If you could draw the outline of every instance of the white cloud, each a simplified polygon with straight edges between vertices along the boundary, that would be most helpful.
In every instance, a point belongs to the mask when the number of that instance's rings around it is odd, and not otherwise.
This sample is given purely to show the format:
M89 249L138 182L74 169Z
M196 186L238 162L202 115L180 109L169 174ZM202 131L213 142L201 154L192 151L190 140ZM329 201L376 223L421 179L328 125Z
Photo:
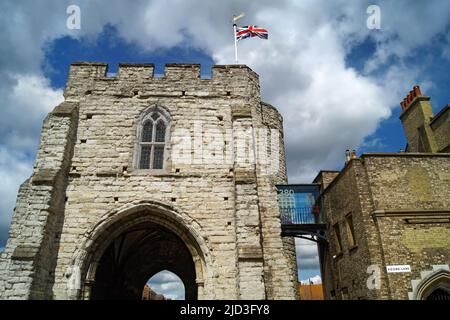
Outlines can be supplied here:
M320 266L319 262L318 251L316 242L300 238L295 238L296 246L296 252L297 266L300 273L303 270L310 270L315 269L319 270Z
M383 140L377 137L373 137L369 139L366 139L361 145L362 147L370 149L381 148L385 146L385 145L383 142Z
M249 39L239 43L240 62L247 64L260 75L263 98L278 107L285 119L285 132L290 182L310 182L319 169L338 167L343 161L345 148L356 148L375 130L381 121L389 116L392 109L426 69L426 65L410 67L403 59L415 54L418 47L436 42L436 38L449 24L450 2L445 0L425 1L378 1L382 15L381 31L369 31L366 27L368 1L283 0L279 1L188 1L176 0L127 2L116 0L105 2L57 0L44 3L28 1L1 1L0 6L0 75L1 79L0 98L2 102L1 143L5 154L29 167L32 163L22 153L34 154L42 118L59 100L61 91L52 89L41 75L43 51L52 40L63 35L77 37L86 36L93 42L106 23L116 25L120 35L126 40L147 51L183 46L201 49L212 56L217 63L233 63L231 15L244 11L247 15L241 23L261 25L269 30L269 40ZM376 54L367 61L365 72L359 73L346 65L345 60L353 46L365 40L369 36L377 43ZM66 30L66 6L77 3L81 7L82 21L80 31ZM11 164L5 163L0 169L12 190L16 190L25 175L11 172ZM3 189L0 196L13 197L1 203L2 217L11 213L15 197ZM397 57L395 65L385 64ZM444 56L449 50L443 49Z
M401 64L391 67L377 77L361 74L346 66L345 59L352 47L370 36L378 42L377 52L367 63L372 71L380 68L392 56L404 58L413 53L415 48L424 44L445 28L449 16L441 6L450 6L442 1L429 2L426 10L423 3L414 4L405 1L391 2L381 1L382 31L370 32L366 27L366 7L370 3L341 1L284 1L259 3L234 1L210 4L197 1L186 2L170 0L163 3L154 2L135 14L133 19L120 19L119 31L124 38L138 43L145 50L178 45L187 45L203 49L210 53L217 63L232 63L234 55L230 33L229 17L237 10L248 13L241 24L256 23L269 29L269 41L250 39L239 43L240 62L247 64L260 74L263 98L278 107L284 116L289 173L291 182L309 182L320 168L334 167L343 160L344 150L349 147L358 148L366 137L375 131L380 121L390 116L392 108L397 106L399 100L411 87L419 73ZM438 20L436 24L412 23L405 11L416 17L416 21ZM412 24L420 39L410 33ZM398 21L399 11L403 17ZM396 74L392 73L391 68L395 68ZM165 32L154 32L161 29Z
M0 189L0 243L4 244L7 237L7 229L9 225L18 189L18 185L28 177L31 171L31 161L23 158L23 155L16 153L12 153L3 146L0 146L0 182L1 180Z
M13 78L14 84L10 90L4 97L6 101L2 109L3 116L0 120L0 133L2 137L0 139L1 143L23 151L32 152L36 145L36 138L39 134L44 117L58 104L63 101L62 90L58 90L51 88L47 79L37 75L31 74L16 74Z
M149 280L147 284L151 287L151 289L155 292L173 300L183 300L185 297L185 291L184 284L178 276L171 272L167 270L163 270L155 275Z
M16 75L11 79L12 87L3 86L0 90L3 102L2 109L2 117L0 117L0 230L0 244L6 240L6 230L11 218L19 186L23 182L30 176L32 168L34 154L39 140L39 132L45 115L55 106L63 100L62 91L52 89L45 78L34 75Z
M391 57L395 56L402 59L417 54L416 49L421 46L430 44L437 40L436 36L447 30L445 30L450 24L450 3L447 1L436 0L432 1L416 1L413 3L407 0L391 1L384 0L379 2L382 12L382 32L377 32L374 37L378 43L377 51L373 60L369 61L366 67L367 69L378 68L380 64L387 62Z
M156 284L160 284L168 282L171 283L180 281L180 278L175 274L169 271L165 270L163 271L158 273L151 278L151 283Z

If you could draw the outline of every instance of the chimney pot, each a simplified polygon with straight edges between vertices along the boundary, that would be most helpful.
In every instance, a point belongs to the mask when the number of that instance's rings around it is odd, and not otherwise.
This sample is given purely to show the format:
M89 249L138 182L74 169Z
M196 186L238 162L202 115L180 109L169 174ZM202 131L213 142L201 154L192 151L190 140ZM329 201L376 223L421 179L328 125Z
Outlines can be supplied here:
M345 154L345 159L346 159L345 163L348 163L349 162L351 158L350 151L349 149L346 149Z
M417 96L421 96L422 94L420 88L420 87L421 86L417 85L413 87L414 95Z
M352 150L351 154L351 158L354 159L356 159L357 155L356 157L356 151L354 150Z
M410 104L414 99L415 97L423 95L422 94L419 85L415 85L413 88L406 97L400 104L403 110L407 109L410 105Z

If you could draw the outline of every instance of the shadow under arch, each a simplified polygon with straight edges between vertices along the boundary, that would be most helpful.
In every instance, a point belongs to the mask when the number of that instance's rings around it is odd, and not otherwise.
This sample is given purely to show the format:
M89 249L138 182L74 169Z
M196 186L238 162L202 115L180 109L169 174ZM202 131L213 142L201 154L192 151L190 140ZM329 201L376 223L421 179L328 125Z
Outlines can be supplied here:
M440 296L437 300L450 300L450 271L443 269L438 269L425 277L417 286L414 292L413 299L416 300L432 300L436 299L435 295L438 291Z
M84 240L75 253L68 276L72 278L75 274L74 269L78 271L79 282L78 286L72 287L68 285L68 299L91 299L92 290L101 260L107 250L111 250L111 245L122 235L132 232L136 233L152 227L152 231L159 231L172 236L172 240L176 237L182 242L190 256L195 270L195 283L190 283L189 286L195 286L195 297L189 295L189 299L205 298L205 281L210 258L209 250L201 234L201 227L191 218L174 207L158 201L135 201L122 207L110 211L99 220L94 227L84 234ZM161 270L174 267L172 265L160 266ZM149 270L150 274L157 270Z

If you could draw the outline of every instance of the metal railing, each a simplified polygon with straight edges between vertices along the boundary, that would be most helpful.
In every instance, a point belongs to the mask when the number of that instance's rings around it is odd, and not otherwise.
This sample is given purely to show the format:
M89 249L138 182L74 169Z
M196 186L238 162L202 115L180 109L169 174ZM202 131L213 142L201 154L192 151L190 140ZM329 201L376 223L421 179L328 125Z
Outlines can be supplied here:
M320 185L316 184L294 184L290 185L277 185L277 199L280 215L282 225L311 225L324 224L324 221L321 209L319 203Z
M312 207L292 208L280 208L281 223L284 224L323 224L324 222L322 218L322 214L320 209L318 205Z

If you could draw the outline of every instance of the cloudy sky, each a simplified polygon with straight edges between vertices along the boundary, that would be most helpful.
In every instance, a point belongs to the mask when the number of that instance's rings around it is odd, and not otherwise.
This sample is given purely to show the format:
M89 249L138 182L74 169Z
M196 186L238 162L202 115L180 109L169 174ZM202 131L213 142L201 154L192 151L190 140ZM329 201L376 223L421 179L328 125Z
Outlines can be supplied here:
M166 298L174 300L184 300L185 296L184 285L180 278L175 274L167 270L164 270L151 277L147 283L153 291L159 294L163 294Z
M69 64L78 60L104 61L110 63L110 72L117 71L117 62L154 62L158 73L163 73L163 64L173 62L202 63L202 74L209 75L211 64L230 64L234 62L231 18L233 14L247 13L241 23L258 25L269 29L269 40L247 39L239 43L239 62L248 65L260 75L262 96L265 101L277 106L284 118L289 178L290 183L309 183L320 169L341 169L346 148L356 149L360 153L366 151L397 151L406 145L398 117L400 109L398 104L414 84L420 84L423 92L431 96L435 112L450 101L450 0L414 0L378 1L350 0L205 1L195 0L127 1L1 0L0 5L0 103L2 110L0 121L0 247L4 245L18 187L30 175L43 119L48 112L61 101ZM65 11L70 4L81 8L81 30L69 30L66 23L68 15ZM381 10L381 28L377 30L367 29L367 7L375 3ZM302 278L316 275L318 267L304 262ZM301 255L309 262L311 248L311 244L298 247Z

